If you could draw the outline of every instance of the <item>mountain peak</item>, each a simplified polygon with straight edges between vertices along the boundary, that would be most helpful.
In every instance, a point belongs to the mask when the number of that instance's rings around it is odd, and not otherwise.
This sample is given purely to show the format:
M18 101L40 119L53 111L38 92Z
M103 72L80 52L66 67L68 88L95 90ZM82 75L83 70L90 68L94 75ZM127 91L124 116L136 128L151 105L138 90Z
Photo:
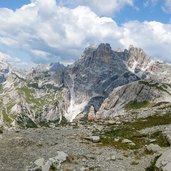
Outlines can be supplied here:
M109 63L110 60L112 55L112 50L110 44L106 43L105 45L105 43L101 43L97 48L94 54L94 57L97 59L101 60L106 63Z
M110 49L111 51L111 47L109 43L100 43L97 49L99 48L100 49Z

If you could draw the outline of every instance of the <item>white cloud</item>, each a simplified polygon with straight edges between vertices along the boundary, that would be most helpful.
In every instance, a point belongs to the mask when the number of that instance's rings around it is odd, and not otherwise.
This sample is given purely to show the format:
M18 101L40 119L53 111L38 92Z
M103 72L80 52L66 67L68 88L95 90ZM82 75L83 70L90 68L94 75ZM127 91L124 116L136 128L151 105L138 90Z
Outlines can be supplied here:
M123 7L128 6L134 6L134 0L103 0L84 0L86 1L80 0L57 0L58 3L63 6L76 7L80 5L85 6L91 7L90 8L90 9L99 15L105 15L109 16L121 10Z
M147 7L151 7L157 5L157 3L160 1L158 0L145 0L144 2L144 6Z
M144 49L151 55L158 58L169 61L171 62L171 51L169 47L170 47L171 41L171 24L163 24L159 22L151 21L153 22L144 22L142 23L137 21L135 22L136 21L127 23L123 26L125 31L124 32L124 36L122 42L123 45L133 44L136 46L141 47Z
M166 60L170 60L171 52L170 48L171 40L171 24L164 24L157 22L145 22L131 21L119 27L116 22L111 17L100 17L88 7L84 6L79 6L71 9L57 4L54 0L32 0L32 2L15 11L0 8L0 51L8 53L12 56L19 56L23 60L31 56L31 60L35 62L39 62L60 61L64 63L70 63L79 57L85 47L92 44L98 44L102 42L109 42L115 50L117 47L126 48L131 44L142 48L148 52L151 56L158 56Z
M117 24L110 18L104 17L101 18L99 17L87 7L83 6L79 6L73 9L63 7L56 5L55 1L53 0L47 2L46 0L35 0L37 1L32 1L32 3L21 8L15 11L16 12L6 9L0 9L0 31L0 37L5 37L5 39L0 38L0 43L7 48L12 48L18 51L21 49L28 53L32 56L34 55L45 59L45 53L34 53L37 52L44 52L48 53L47 57L67 62L66 61L70 57L69 62L73 61L73 58L78 56L84 48L86 46L90 43L99 43L102 41L117 40L119 33ZM36 56L33 60L37 60L40 61ZM3 18L7 15L6 19ZM115 31L115 34L112 32Z
M12 68L16 70L19 69L17 68L23 69L25 70L30 68L36 65L33 63L29 63L29 64L26 62L25 62L18 58L12 57L9 55L5 53L1 52L0 53L0 62L1 66L3 63L3 67L10 66L10 68Z
M159 5L160 6L162 11L166 13L171 14L171 0L145 0L144 3L144 7L156 7L154 6Z
M163 11L167 13L171 14L171 0L164 0L164 5L162 7Z

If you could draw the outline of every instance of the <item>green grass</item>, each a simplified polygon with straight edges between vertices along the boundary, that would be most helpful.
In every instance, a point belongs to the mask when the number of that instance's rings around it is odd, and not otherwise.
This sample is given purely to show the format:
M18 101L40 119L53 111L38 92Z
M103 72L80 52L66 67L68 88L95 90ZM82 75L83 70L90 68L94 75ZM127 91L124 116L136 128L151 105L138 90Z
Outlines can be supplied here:
M145 139L144 141L143 136L139 136L141 135L136 131L131 128L127 127L124 127L120 128L115 129L117 130L112 130L108 132L107 132L103 135L101 137L101 141L104 145L108 145L113 146L116 148L125 150L130 149L137 149L141 147L145 144ZM135 142L135 146L130 145L128 144L122 143L123 138L124 139L128 139L132 141L134 144ZM119 138L119 141L115 141L115 138Z
M61 87L57 87L51 84L46 84L41 87L38 86L38 83L34 82L35 83L28 83L27 86L31 88L39 89L40 91L40 89L49 90L58 91L62 91L62 88Z
M153 139L157 139L157 144L162 147L166 147L170 146L170 145L165 136L164 137L161 131L159 131L154 133L150 135L149 134L149 138Z
M6 109L5 111L5 107L2 106L1 110L2 110L3 121L9 126L11 126L12 120L13 122L12 117L9 116L10 111L14 104L10 103L6 105Z
M3 87L4 86L0 85L0 93L4 92L3 91Z
M17 116L16 120L19 126L23 128L37 128L37 126L26 114L22 113L18 116Z
M153 142L163 147L165 147L169 146L169 144L165 136L163 136L162 132L156 132L152 134L140 134L139 130L159 125L171 124L171 115L170 113L162 116L152 116L145 119L138 119L138 120L133 122L125 123L117 127L115 126L111 127L111 131L107 131L102 134L101 135L101 140L103 144L104 145L108 145L113 146L119 149L125 149L123 150L132 149L137 149L142 147L145 145L150 143L149 140L150 139L156 139L156 142ZM128 144L124 144L120 142L124 139L128 139L132 141L135 145L136 146L132 146ZM119 141L117 142L113 140L116 138L118 138L119 136Z
M12 120L5 111L4 109L2 112L3 117L3 121L8 125L10 125L12 122Z
M150 107L151 105L152 104L148 101L144 101L140 102L136 101L131 101L125 105L125 110L137 109Z
M144 119L138 119L137 121L129 123L124 124L126 125L130 125L129 126L139 130L142 129L148 128L151 127L160 125L171 124L171 113L167 113L169 114L162 115L158 115L156 114L152 116L150 116Z
M36 92L32 89L27 87L23 87L17 90L24 95L27 102L27 103L32 104L34 104L37 108L39 106L40 107L44 105L45 99L41 98L36 98L35 93Z
M50 105L55 106L55 103L59 103L57 102L63 99L62 91L55 92L53 94L53 91L49 93L47 91L46 94L42 97L37 97L35 93L35 90L37 86L37 84L32 84L28 87L25 87L27 86L18 89L18 92L24 97L26 102L29 104L30 104L30 108L31 114L34 110L35 115L35 119L36 123L40 123L39 124L44 126L48 124L47 123L39 120L40 116L41 115L42 115L44 105L48 107ZM34 123L29 120L28 119L29 125L24 125L22 124L23 118L21 117L19 117L18 120L18 124L22 126L22 127L35 127ZM25 119L27 118L24 118L25 124L26 123ZM33 123L33 126L32 125Z
M55 93L53 94L54 93L49 93L45 95L46 96L40 98L36 97L35 92L35 90L33 88L29 87L23 87L17 90L24 95L27 102L27 103L32 104L33 104L35 110L37 108L42 108L43 106L48 105L56 101L57 100L62 100L62 95L60 90L56 96L57 99L55 99Z
M22 87L21 89L25 94L27 96L32 96L30 95L34 93L34 91L33 90L28 88L29 87Z

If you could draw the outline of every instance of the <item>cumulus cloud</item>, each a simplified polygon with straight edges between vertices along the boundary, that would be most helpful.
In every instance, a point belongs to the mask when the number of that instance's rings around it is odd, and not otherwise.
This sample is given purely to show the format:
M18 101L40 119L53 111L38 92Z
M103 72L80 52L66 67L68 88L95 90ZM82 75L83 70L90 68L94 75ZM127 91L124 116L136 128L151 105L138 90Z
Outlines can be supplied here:
M36 62L42 62L59 61L66 64L72 62L79 57L84 48L92 44L98 44L102 42L109 42L114 49L119 47L124 48L128 48L130 44L140 47L147 51L150 55L160 57L165 60L169 60L171 53L169 45L171 44L171 24L164 24L157 22L145 22L131 21L120 26L110 17L99 17L89 6L79 6L71 8L63 6L54 0L32 0L30 4L24 6L14 11L8 9L0 8L0 51L5 52L13 56L18 56L22 59L30 58L31 61ZM133 1L126 1L131 3Z
M149 22L143 22L143 23L136 21L130 21L132 22L125 23L123 27L124 29L124 33L123 40L121 40L122 44L125 45L132 44L138 47L141 47L151 55L151 56L162 59L163 60L171 62L171 57L170 59L171 53L171 49L170 51L169 47L171 43L171 24L161 24L163 23L153 21Z
M74 61L74 60L89 43L99 43L102 41L117 40L120 33L117 25L111 18L103 17L99 17L87 7L83 6L79 6L73 9L61 6L56 5L56 2L53 0L48 1L44 0L34 0L28 5L26 5L19 9L14 11L7 9L0 9L0 30L1 28L0 37L2 37L0 40L1 45L5 46L5 49L10 48L15 49L19 51L21 49L26 52L32 56L34 56L33 61L38 61L42 60L46 61L55 59L63 62L67 60L70 62ZM112 32L115 31L115 34Z
M80 0L58 0L59 5L72 7L76 7L80 5L85 6L86 6L90 7L92 11L93 11L99 15L107 15L109 16L121 10L123 7L128 6L134 6L134 4L133 0L107 0L109 1L103 0L88 0L84 1Z

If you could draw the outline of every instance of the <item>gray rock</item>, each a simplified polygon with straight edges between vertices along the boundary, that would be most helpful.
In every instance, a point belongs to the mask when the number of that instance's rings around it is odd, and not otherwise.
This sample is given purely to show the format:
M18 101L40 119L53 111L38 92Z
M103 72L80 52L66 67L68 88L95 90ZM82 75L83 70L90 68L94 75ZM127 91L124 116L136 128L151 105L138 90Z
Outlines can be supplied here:
M171 146L171 125L168 125L163 132L164 135L166 136L167 140Z
M159 145L155 144L151 144L153 143L150 144L145 146L147 151L150 152L157 153L155 152L160 152L161 151L161 147Z
M58 151L56 156L54 158L55 161L59 163L61 163L67 160L68 156L68 154L66 154L66 153L62 151Z
M170 149L166 151L157 159L155 166L159 171L171 171L171 149Z
M116 142L119 142L120 138L118 137L119 138L114 138L115 143Z
M171 103L170 96L171 89L167 88L164 90L160 87L167 87L166 83L161 84L160 82L154 82L149 80L145 80L143 81L137 81L114 89L113 90L110 94L103 102L99 110L96 114L96 117L100 119L105 119L114 118L120 116L120 120L122 121L122 116L124 121L128 118L129 119L130 119L137 116L136 115L132 115L131 111L135 110L136 111L136 108L130 106L131 103L135 103L144 104L142 103L146 102L149 104L162 103L163 101L167 103ZM150 110L148 106L148 105L144 107L144 111L146 109L143 114L138 111L136 112L140 114L136 114L140 117L144 117L141 115L143 115L146 117L150 116L151 113L156 113L151 111Z
M57 155L55 157L51 158L50 158L45 162L44 158L37 159L34 163L34 165L30 167L29 167L28 171L36 171L36 169L38 169L42 171L50 171L50 169L52 166L58 169L60 168L61 164L62 163L67 160L68 156L67 154L62 151L57 151Z
M77 126L77 123L76 122L72 122L71 121L70 126Z
M36 165L41 168L45 163L45 159L43 158L39 158L41 159L37 159L34 163Z
M116 156L115 155L111 155L113 156L110 156L110 160L115 161L116 160Z
M80 171L86 171L87 170L84 166L80 168Z
M78 111L78 114L84 111L87 115L91 111L89 116L87 117L91 120L96 118L95 112L98 111L100 106L103 101L110 93L113 89L119 86L135 81L139 79L136 75L130 72L121 56L127 55L127 53L119 53L112 50L109 44L102 43L96 48L92 47L86 48L83 54L79 60L72 65L67 68L65 74L65 84L69 87L70 93L72 100L72 104L74 100L75 106L82 105L86 98L87 104L84 105L83 111ZM71 111L71 116L73 113Z
M171 102L170 96L171 88L168 83L171 83L171 66L162 62L152 60L142 49L136 48L131 46L128 50L120 51L113 51L108 43L101 43L99 46L86 48L81 57L81 58L71 65L65 67L58 63L54 63L36 66L33 70L27 73L12 71L9 74L9 65L0 60L0 83L2 83L0 90L2 95L0 99L2 103L2 111L4 111L11 106L8 112L8 116L12 122L12 126L19 126L24 128L33 127L37 127L41 125L51 126L53 127L61 122L72 121L76 118L83 119L87 118L91 120L102 119L113 119L121 115L129 115L129 112L125 112L125 105L126 105L133 101L142 102L147 101L151 103ZM120 120L117 119L114 123L120 124ZM147 80L142 81L137 81L144 78ZM4 123L7 128L9 125ZM125 118L123 119L129 121L129 119ZM50 123L57 123L54 125Z
M149 142L152 143L156 142L158 140L154 139L149 139Z
M125 139L121 141L123 142L121 143L128 144L134 143L132 141L128 139Z
M100 137L98 136L92 136L84 138L93 142L93 143L97 143L100 142Z
M50 171L50 169L53 163L51 163L53 162L48 160L42 167L42 171Z
M101 131L104 129L104 126L100 125L96 125L95 123L94 127L96 130Z

